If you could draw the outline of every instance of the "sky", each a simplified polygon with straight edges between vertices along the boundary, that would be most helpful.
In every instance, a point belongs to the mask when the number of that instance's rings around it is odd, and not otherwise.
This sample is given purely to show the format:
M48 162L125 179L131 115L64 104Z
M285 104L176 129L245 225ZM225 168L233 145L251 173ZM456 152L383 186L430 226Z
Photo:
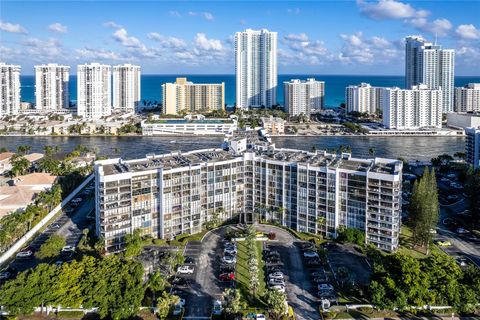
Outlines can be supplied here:
M449 0L435 1L362 0L352 1L174 1L32 1L1 0L0 5L0 61L22 66L22 74L33 74L33 65L47 63L70 64L72 73L76 73L76 64L96 62L111 64L131 63L141 65L143 74L231 74L235 73L233 40L235 32L263 28L278 32L278 73L283 74L333 74L404 75L404 36L420 35L443 46L456 49L456 75L480 76L480 0L462 1Z

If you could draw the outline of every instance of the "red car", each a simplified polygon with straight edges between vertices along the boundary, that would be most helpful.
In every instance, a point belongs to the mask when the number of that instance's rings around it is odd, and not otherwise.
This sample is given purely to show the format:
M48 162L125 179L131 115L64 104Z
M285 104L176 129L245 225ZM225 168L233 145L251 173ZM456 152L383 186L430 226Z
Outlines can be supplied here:
M233 273L223 273L219 275L219 279L222 281L228 281L235 280L235 274Z

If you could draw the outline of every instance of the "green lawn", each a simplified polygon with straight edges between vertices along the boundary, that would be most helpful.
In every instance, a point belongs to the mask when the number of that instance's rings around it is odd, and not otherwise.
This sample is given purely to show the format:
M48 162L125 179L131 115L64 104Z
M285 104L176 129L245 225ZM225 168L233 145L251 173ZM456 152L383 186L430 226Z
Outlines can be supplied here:
M418 259L423 259L427 257L425 253L425 248L415 248L413 244L412 232L408 226L404 225L401 227L400 242L400 246L398 252L412 257ZM430 249L431 253L443 253L443 251L439 249L437 245L431 244Z
M257 240L255 249L257 250L259 259L259 276L258 274L260 285L255 297L249 288L249 281L250 277L248 269L248 263L247 261L248 257L247 252L252 248L247 247L245 241L241 241L237 243L237 248L238 252L237 254L236 277L237 287L240 291L244 301L248 303L248 307L253 308L260 308L264 307L264 302L259 298L264 294L265 287L264 262L262 258L262 242L258 241Z

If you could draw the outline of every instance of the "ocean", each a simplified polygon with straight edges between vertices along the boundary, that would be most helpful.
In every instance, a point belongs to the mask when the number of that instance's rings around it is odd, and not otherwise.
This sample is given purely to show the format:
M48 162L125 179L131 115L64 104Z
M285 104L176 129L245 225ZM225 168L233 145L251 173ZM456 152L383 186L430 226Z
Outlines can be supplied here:
M279 104L283 104L283 82L293 79L299 79L314 78L320 81L325 81L325 105L329 107L338 107L345 99L345 87L349 85L354 85L363 82L369 83L373 86L391 86L404 87L404 76L398 76L338 75L330 75L282 74L278 76L277 101ZM225 98L227 105L233 105L235 101L235 75L231 74L219 75L195 75L141 75L141 94L142 100L153 101L162 101L161 84L168 82L174 82L177 77L186 77L191 81L195 83L218 83L225 82ZM35 95L34 90L35 80L33 75L25 75L21 77L21 100L27 102L35 103ZM469 77L457 76L455 80L455 87L463 86L468 83L480 83L480 76ZM76 76L70 76L70 99L76 102Z

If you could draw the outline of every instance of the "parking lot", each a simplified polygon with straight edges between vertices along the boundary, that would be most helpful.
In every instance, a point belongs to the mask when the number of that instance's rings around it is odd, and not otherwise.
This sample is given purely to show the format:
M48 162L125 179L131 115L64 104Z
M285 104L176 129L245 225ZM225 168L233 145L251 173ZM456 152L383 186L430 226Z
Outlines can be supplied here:
M365 286L369 284L369 279L372 271L364 255L355 250L354 246L349 244L338 244L333 242L328 244L327 253L329 264L337 282L348 281L354 284Z
M83 235L82 230L86 228L94 228L95 223L94 218L94 212L93 185L89 184L77 197L82 199L76 206L70 203L62 209L62 213L55 218L43 231L32 240L28 246L28 250L30 250L34 253L39 250L40 246L53 234L57 234L63 236L66 240L67 246L71 246L75 247L78 243ZM15 258L10 264L8 269L16 272L20 272L36 266L40 262L33 256L26 258ZM54 260L62 261L71 259L71 255L62 255ZM91 190L86 190L88 188Z

